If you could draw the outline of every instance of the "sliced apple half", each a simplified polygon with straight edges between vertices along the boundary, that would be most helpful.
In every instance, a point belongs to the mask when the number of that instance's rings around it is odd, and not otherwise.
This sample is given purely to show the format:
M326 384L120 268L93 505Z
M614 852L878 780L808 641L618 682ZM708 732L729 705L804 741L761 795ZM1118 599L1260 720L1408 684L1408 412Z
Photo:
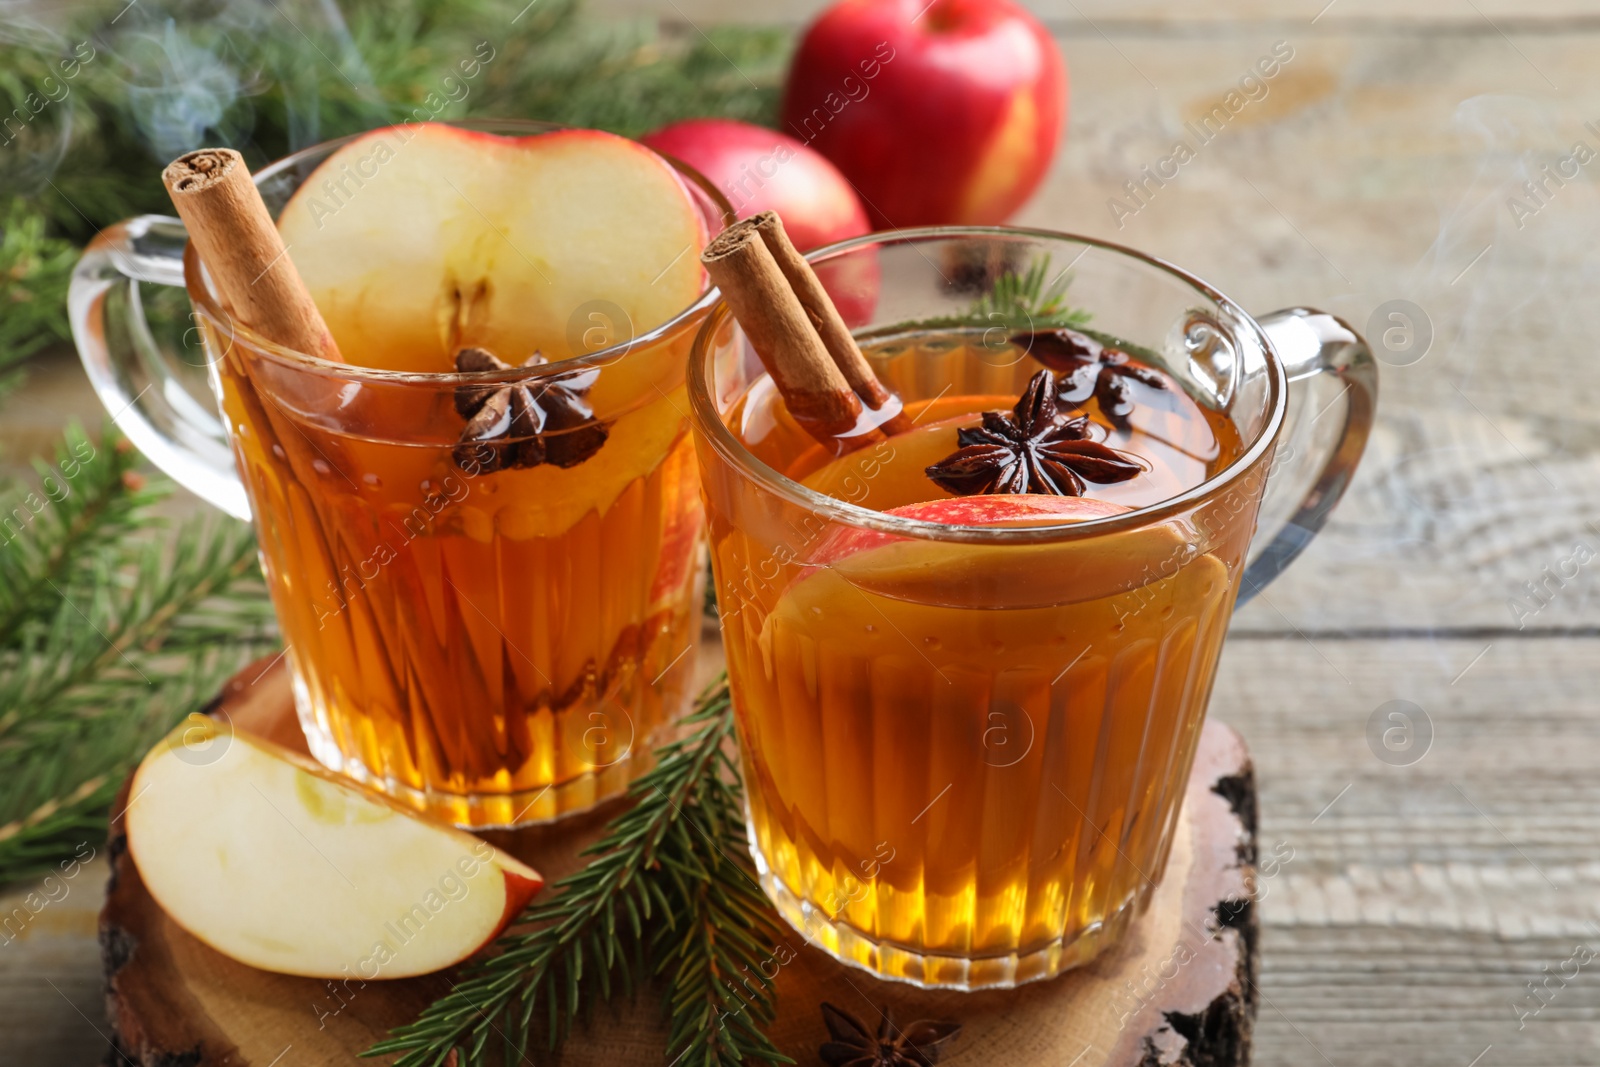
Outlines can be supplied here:
M653 329L694 303L705 285L697 254L708 238L705 219L680 175L651 149L600 130L571 130L508 138L430 122L375 130L334 151L301 185L278 218L285 244L348 362L408 372L451 372L454 352L463 345L481 345L515 365L537 350L554 361L594 350L597 339L619 342Z
M495 938L544 884L539 873L467 833L425 820L340 779L302 756L203 716L193 715L146 755L131 784L125 822L129 852L150 894L175 922L204 943L237 961L266 970L311 977L399 978L432 972L462 961Z

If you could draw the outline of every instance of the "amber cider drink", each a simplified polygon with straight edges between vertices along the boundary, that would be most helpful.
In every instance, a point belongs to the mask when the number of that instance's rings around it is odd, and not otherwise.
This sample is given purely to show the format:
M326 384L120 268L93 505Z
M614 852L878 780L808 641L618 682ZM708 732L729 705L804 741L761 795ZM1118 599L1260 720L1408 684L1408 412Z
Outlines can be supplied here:
M543 436L542 446L554 457L571 441L586 458L572 466L477 464L458 449L462 423L450 388L423 382L307 383L265 355L237 343L218 361L221 407L233 430L237 464L255 505L264 565L294 672L300 714L311 748L322 762L460 826L516 825L555 819L621 792L649 764L653 734L685 705L693 672L703 587L698 477L685 414L683 363L696 322L690 322L602 367L552 368L546 383L575 383L592 417ZM598 427L607 435L599 448L578 443ZM518 447L514 434L493 447Z
M722 450L701 444L713 559L747 777L751 841L769 893L789 920L827 951L876 973L921 984L979 988L1045 977L1090 958L1129 921L1164 868L1254 518L1254 505L1203 523L1184 513L1153 524L1124 523L1101 536L1059 539L1063 519L1004 513L1005 502L1040 500L1035 495L953 497L926 474L987 411L1008 411L1041 363L1015 345L998 349L981 331L912 331L862 345L880 378L904 399L915 428L840 457L799 430L764 376L728 402L723 421L753 458L796 485L870 511L936 515L942 507L1002 508L957 536L905 536L841 522L819 509L777 499L756 480L737 476ZM1160 504L1198 486L1238 458L1242 445L1232 423L1189 396L1175 378L1157 374L1158 385L1130 379L1131 416L1115 417L1092 395L1060 413L1089 420L1088 435L1140 464L1138 476L1112 484L1086 483L1084 496L1135 510Z

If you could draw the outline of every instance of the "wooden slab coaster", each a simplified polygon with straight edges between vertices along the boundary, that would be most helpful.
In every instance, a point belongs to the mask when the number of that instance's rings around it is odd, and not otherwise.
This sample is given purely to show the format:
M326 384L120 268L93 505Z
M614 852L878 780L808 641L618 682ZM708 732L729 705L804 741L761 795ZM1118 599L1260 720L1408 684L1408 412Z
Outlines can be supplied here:
M1067 1067L1241 1067L1248 1063L1256 1004L1255 789L1249 754L1233 730L1212 721L1204 729L1169 867L1148 912L1133 924L1122 943L1085 968L1010 992L925 992L846 968L792 936L796 955L777 976L780 1015L770 1035L800 1065L816 1064L826 1034L818 1005L824 999L873 1024L886 1004L902 1024L922 1018L953 1019L965 1026L940 1063ZM130 858L119 818L112 824L109 849L113 867L99 933L107 981L107 1008L116 1046L105 1062L153 1067L317 1067L344 1064L450 987L443 975L354 986L272 974L243 966L204 946L171 922L148 895ZM633 1001L595 1002L559 1055L537 1060L569 1067L663 1063L666 1032L655 997L647 994ZM305 750L293 711L288 672L282 662L252 665L230 681L208 710L226 712L237 726ZM618 809L614 806L551 826L485 836L535 866L552 882L579 866L577 853Z

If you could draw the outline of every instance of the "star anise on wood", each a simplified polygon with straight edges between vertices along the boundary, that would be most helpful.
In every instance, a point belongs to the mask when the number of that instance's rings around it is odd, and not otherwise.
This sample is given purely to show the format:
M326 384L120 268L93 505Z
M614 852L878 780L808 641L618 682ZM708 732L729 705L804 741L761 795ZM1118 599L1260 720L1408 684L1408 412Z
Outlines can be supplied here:
M876 1034L855 1017L825 1001L820 1007L831 1039L820 1047L819 1056L828 1067L931 1067L962 1028L960 1024L950 1021L920 1020L901 1028L894 1023L891 1009L886 1006Z
M1063 374L1057 396L1061 404L1080 405L1092 395L1096 398L1103 413L1112 421L1125 426L1134 406L1129 380L1133 380L1155 389L1167 389L1167 382L1159 372L1134 360L1125 352L1078 331L1063 328L1015 335L1011 342L1028 351L1045 366Z
M607 441L607 426L596 421L585 397L598 372L592 371L561 379L543 379L500 385L462 385L455 391L455 408L467 422L452 456L459 467L481 473L513 468L526 468L548 463L567 469L588 459ZM455 354L456 371L464 373L512 369L487 349L466 346ZM532 367L549 362L537 351L521 366Z
M1031 493L1080 497L1085 491L1085 479L1096 482L1117 482L1133 478L1142 468L1106 445L1087 439L1091 425L1086 416L1064 421L1058 415L1055 380L1048 369L1035 373L1012 412L984 411L981 427L958 430L959 450L925 470L931 481L958 495Z

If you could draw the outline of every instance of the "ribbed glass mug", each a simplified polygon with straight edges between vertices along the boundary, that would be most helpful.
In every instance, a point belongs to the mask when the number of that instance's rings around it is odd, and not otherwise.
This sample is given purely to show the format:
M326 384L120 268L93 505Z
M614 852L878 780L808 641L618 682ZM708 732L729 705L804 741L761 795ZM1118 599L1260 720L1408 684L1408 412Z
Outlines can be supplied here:
M687 426L684 373L687 351L712 301L709 291L664 324L636 334L619 308L577 307L566 326L570 350L535 368L470 374L401 373L333 363L281 348L236 325L218 300L177 219L147 216L113 226L94 240L78 267L70 297L75 338L94 387L126 435L178 481L231 515L254 520L292 675L299 717L312 751L320 762L441 818L466 826L511 826L556 819L618 794L650 764L652 734L686 707L694 674L703 586L697 471ZM571 384L585 390L594 419L544 437L553 456L567 439L606 427L605 444L578 464L495 470L452 455L463 426L454 399L462 385ZM346 138L303 151L260 170L255 179L273 213ZM702 177L678 167L713 233L732 219L729 206ZM538 136L559 128L525 121L462 124L508 136ZM158 337L156 311L172 320L174 285L188 290L179 325Z
M1147 901L1166 864L1228 622L1236 602L1266 584L1307 544L1341 494L1366 442L1376 396L1375 364L1360 337L1333 316L1297 309L1254 319L1209 285L1171 265L1104 242L1048 232L1002 229L930 229L871 235L811 255L882 377L910 407L948 395L1017 395L1039 365L1009 341L1021 324L983 291L1002 263L1071 281L1065 300L1165 372L1236 434L1235 449L1201 483L1159 504L1087 522L1007 528L944 525L855 506L897 441L861 450L857 485L826 496L780 473L798 448L815 447L772 408L772 386L722 305L713 310L694 344L689 388L715 578L746 777L750 841L765 889L787 920L824 951L881 977L956 989L1016 986L1088 961L1117 937Z

